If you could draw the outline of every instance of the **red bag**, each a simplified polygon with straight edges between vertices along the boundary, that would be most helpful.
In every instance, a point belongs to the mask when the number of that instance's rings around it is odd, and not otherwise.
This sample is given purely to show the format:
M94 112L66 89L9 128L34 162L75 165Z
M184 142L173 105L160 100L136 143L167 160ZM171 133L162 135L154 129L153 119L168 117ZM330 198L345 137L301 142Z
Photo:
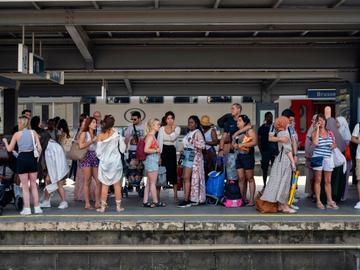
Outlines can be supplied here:
M183 168L182 166L178 166L177 169L177 189L178 191L183 190Z
M138 142L136 150L136 159L140 161L144 161L146 159L145 146L145 141L144 139L140 139Z
M349 143L346 147L345 152L345 157L347 161L351 161L352 159L350 147L350 145Z

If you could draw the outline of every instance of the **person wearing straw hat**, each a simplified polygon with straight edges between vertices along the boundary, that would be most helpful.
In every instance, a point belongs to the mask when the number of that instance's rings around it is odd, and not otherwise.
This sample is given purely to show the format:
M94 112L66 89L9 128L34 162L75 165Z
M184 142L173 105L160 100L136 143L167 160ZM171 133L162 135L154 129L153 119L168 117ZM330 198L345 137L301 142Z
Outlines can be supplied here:
M213 127L213 123L210 122L210 117L207 115L203 115L201 118L200 123L202 128L204 132L206 147L205 145L204 156L204 161L205 177L206 181L208 179L208 175L211 171L215 170L216 162L216 152L215 147L219 142L217 136L216 129Z

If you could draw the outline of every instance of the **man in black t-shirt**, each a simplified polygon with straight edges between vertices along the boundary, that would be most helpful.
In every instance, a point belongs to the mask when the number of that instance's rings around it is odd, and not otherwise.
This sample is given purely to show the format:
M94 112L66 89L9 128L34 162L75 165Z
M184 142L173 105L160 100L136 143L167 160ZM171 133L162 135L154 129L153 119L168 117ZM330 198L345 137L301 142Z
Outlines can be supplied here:
M258 145L261 155L261 167L263 174L263 179L264 187L265 189L268 174L269 164L269 163L273 164L275 158L278 152L278 148L277 143L271 142L269 142L269 135L270 131L273 127L273 116L271 112L267 112L265 115L265 120L264 118L265 123L258 128Z

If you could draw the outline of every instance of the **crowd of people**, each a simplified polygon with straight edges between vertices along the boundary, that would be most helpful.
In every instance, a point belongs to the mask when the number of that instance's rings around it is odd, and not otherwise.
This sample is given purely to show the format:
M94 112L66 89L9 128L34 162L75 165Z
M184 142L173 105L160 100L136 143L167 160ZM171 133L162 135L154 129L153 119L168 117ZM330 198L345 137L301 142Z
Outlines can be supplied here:
M281 116L274 120L271 112L267 112L263 123L256 132L248 116L243 114L241 105L236 103L231 106L230 113L220 118L217 123L223 132L219 140L215 126L208 115L191 115L188 119L187 129L180 148L177 144L181 131L180 127L175 124L175 114L169 110L161 119L151 118L143 125L140 112L136 111L131 112L131 124L125 130L115 129L115 116L105 115L102 119L100 111L94 112L92 116L81 114L77 133L71 136L67 121L58 117L51 119L44 125L38 116L31 117L31 111L25 110L19 118L10 142L3 138L7 152L16 157L16 173L21 183L24 207L20 214L27 215L32 213L30 206L30 191L33 197L34 213L41 214L43 208L51 207L51 193L57 191L61 199L58 209L65 209L69 207L64 187L67 178L72 176L75 181L74 196L75 201L84 201L84 209L94 209L101 213L106 211L110 191L114 193L116 212L124 211L122 204L122 181L124 176L131 182L138 182L146 175L142 206L148 208L167 206L161 199L162 186L158 183L160 166L166 170L166 185L173 189L174 202L180 207L187 207L206 204L206 183L210 172L216 170L220 158L224 163L226 180L236 181L239 187L243 204L249 206L255 206L257 197L266 202L277 204L277 211L290 214L298 212L299 207L289 201L291 181L298 164L298 149L299 141L294 125L295 114L289 109L284 110ZM305 145L306 184L305 191L314 202L319 209L339 209L338 203L347 199L348 189L348 180L352 165L350 145L356 148L356 178L360 180L360 139L359 123L351 134L345 117L332 118L330 109L326 108L324 114L320 113L313 117L313 121L307 133ZM256 186L254 176L256 146L260 149L263 184L260 196L256 196ZM39 197L37 179L43 179L46 185L41 203ZM183 183L184 197L179 201L178 190ZM358 181L358 190L360 199L360 181ZM360 200L354 208L360 209ZM181 151L180 160L176 155ZM179 176L179 164L182 169Z

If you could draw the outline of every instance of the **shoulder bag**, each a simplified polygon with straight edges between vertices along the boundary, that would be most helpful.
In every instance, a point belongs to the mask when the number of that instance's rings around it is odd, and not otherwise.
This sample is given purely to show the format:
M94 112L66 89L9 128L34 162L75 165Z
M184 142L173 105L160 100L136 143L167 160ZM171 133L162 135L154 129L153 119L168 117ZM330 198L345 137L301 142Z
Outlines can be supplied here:
M80 148L78 141L74 141L71 146L70 150L67 154L67 158L73 160L78 160L80 161L84 159L86 155L88 149L87 148L81 149Z

